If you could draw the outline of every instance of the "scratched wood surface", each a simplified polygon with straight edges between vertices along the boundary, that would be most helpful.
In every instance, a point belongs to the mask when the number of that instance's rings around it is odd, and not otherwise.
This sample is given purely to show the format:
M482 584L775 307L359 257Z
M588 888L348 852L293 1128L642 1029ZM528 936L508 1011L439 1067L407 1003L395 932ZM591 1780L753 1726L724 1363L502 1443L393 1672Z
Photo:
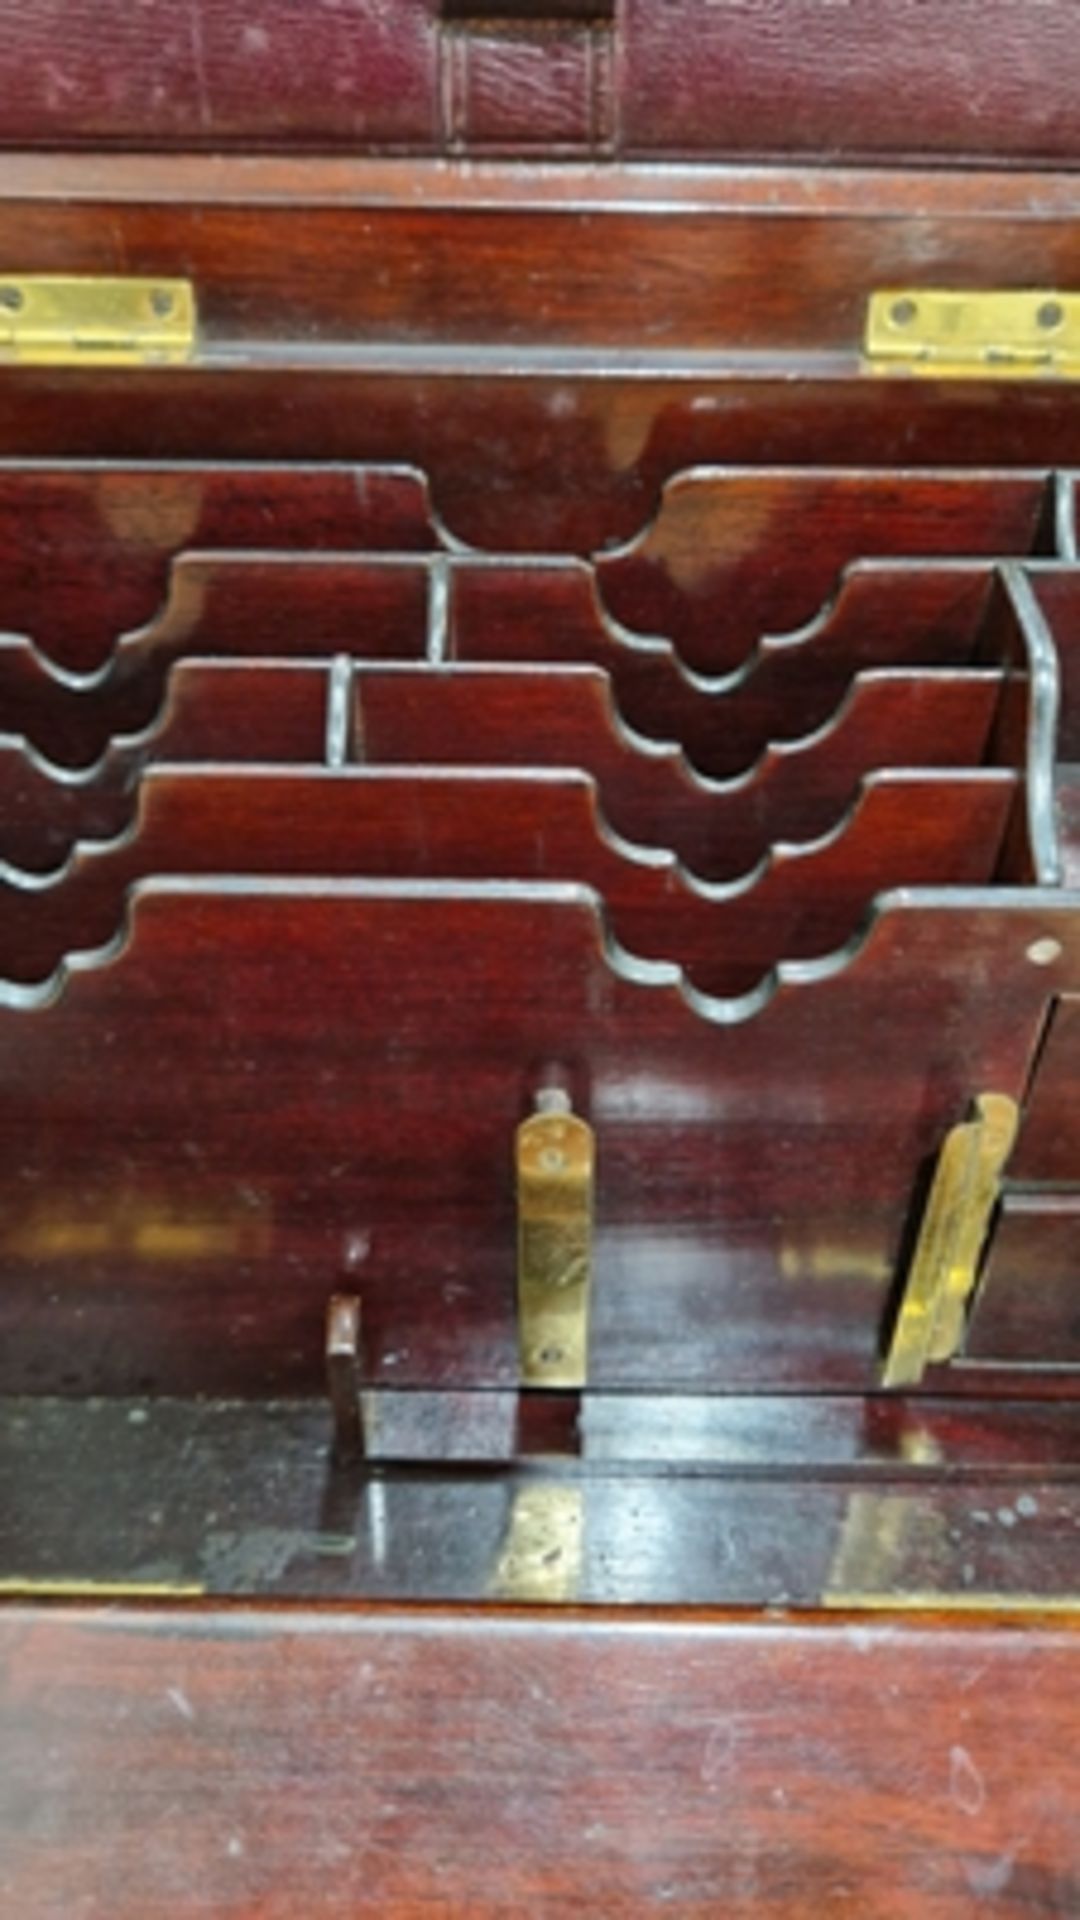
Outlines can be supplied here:
M1075 1533L1080 1520L1080 1432L1074 1403L984 1397L969 1398L606 1394L590 1390L570 1418L552 1394L522 1399L512 1390L453 1393L383 1390L368 1402L369 1469L334 1463L328 1400L0 1398L0 1577L4 1593L66 1593L95 1586L196 1589L207 1596L465 1602L507 1599L618 1606L948 1607L962 1615L1021 1612L1034 1599L1055 1609L1076 1598Z
M1020 1634L926 1622L767 1622L687 1615L549 1617L523 1611L225 1611L127 1606L107 1610L12 1607L0 1613L0 1647L8 1680L0 1724L0 1884L8 1911L36 1920L77 1912L88 1920L145 1920L149 1913L213 1920L242 1913L284 1920L343 1920L359 1912L393 1916L689 1913L983 1920L983 1916L1074 1916L1080 1899L1076 1717L1080 1644L1070 1622Z

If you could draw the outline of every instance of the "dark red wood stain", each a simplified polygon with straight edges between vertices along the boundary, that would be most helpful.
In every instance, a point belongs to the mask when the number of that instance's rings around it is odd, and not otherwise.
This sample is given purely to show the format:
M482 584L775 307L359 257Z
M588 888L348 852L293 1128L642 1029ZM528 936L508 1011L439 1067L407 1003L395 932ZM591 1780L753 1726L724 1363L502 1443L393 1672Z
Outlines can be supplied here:
M125 924L127 891L141 880L184 873L430 879L561 880L596 887L615 936L632 955L677 963L703 992L732 995L753 989L780 959L813 958L843 945L861 923L875 894L890 885L986 883L993 875L1016 784L1007 772L971 779L874 772L845 822L839 815L826 845L770 845L767 820L746 852L741 880L730 889L698 887L672 854L650 859L639 846L613 842L606 827L604 789L555 761L554 778L491 774L363 773L358 778L218 773L214 769L148 776L133 833L118 845L80 848L50 886L1 881L0 975L15 981L46 982L68 954L107 947ZM674 823L655 826L654 839Z
M702 470L678 476L668 484L656 522L626 549L603 558L597 568L601 594L609 610L629 627L670 638L688 665L705 674L737 669L763 634L776 635L810 622L839 587L842 571L851 560L902 555L1024 554L1033 550L1044 509L1044 481L1015 475L996 483L987 477L859 474L743 474Z
M71 1611L17 1608L0 1617L7 1674L4 1891L12 1913L70 1912L142 1920L148 1912L245 1914L332 1920L366 1910L413 1920L432 1912L630 1915L656 1912L806 1915L1073 1916L1080 1900L1080 1847L1074 1813L1080 1782L1073 1730L1080 1646L1066 1626L1005 1633L938 1622L755 1622L669 1615L623 1618L507 1612Z
M512 1135L545 1072L558 1067L601 1137L591 1378L598 1384L709 1391L751 1386L865 1389L875 1382L884 1314L925 1162L967 1108L973 1086L1019 1093L1040 1036L1050 986L1080 991L1075 916L1047 895L897 895L853 958L814 981L785 980L763 1006L732 1007L734 1022L717 1024L663 979L644 980L604 948L594 897L571 887L302 882L155 883L140 891L127 949L74 975L53 1004L2 1012L3 1384L9 1390L240 1392L320 1391L325 1300L351 1274L364 1291L370 1373L385 1384L506 1385L516 1376ZM1051 969L1025 958L1040 938L1060 948ZM141 1034L137 1071L125 1043Z
M0 976L0 1264L0 1909L15 1920L352 1920L353 1915L744 1915L920 1920L1080 1913L1077 1746L1080 971L1079 383L1042 363L1030 378L885 376L863 362L867 300L891 286L1072 292L1080 285L1078 46L1068 1L732 0L394 0L0 5L0 339L19 308L14 274L185 275L200 315L191 365L0 367ZM564 1093L596 1132L592 1333L584 1392L520 1392L514 1132L540 1095ZM987 1090L1022 1104L960 1351L906 1395L879 1390L881 1360L941 1142ZM357 1297L369 1463L333 1465L323 1340L328 1296Z

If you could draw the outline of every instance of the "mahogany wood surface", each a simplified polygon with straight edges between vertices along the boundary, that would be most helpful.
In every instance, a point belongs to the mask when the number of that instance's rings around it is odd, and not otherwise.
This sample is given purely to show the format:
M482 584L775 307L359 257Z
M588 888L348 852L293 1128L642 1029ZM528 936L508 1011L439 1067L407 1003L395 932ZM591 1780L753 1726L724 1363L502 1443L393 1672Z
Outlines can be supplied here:
M402 468L290 467L161 464L34 464L10 460L0 463L0 587L4 630L28 635L47 658L70 671L89 672L103 666L121 634L152 621L167 593L170 561L187 548L420 551L438 544L422 474Z
M679 171L661 180L640 169L449 167L246 160L231 166L178 158L171 173L149 159L12 156L0 205L0 254L24 270L112 270L120 251L129 271L187 272L197 285L202 324L200 357L190 370L3 370L11 449L28 454L168 458L244 457L412 462L429 472L438 509L458 536L489 548L587 552L634 537L655 509L663 481L693 462L1070 466L1077 460L1077 388L1052 381L1003 385L868 378L858 359L869 290L918 280L931 250L937 278L954 284L1071 285L1080 273L1069 181L1050 175L1007 182L968 175L933 184L910 174Z
M172 566L170 596L159 617L147 626L124 636L97 673L79 683L59 676L29 640L0 636L0 724L5 732L21 735L40 753L63 768L92 767L116 736L134 734L152 727L165 703L169 672L183 655L259 659L277 654L326 660L338 652L359 652L375 658L423 659L429 630L430 573L422 558L384 563L377 558L341 568L331 557L263 556L258 566L232 564L227 557L186 555Z
M402 655L467 663L591 664L609 674L616 707L633 728L651 739L678 743L701 772L722 777L745 772L773 739L797 739L833 717L853 675L863 668L1018 664L1018 648L987 563L860 562L844 575L834 602L802 631L762 636L753 654L732 674L712 680L685 672L669 642L620 629L600 608L592 569L579 561L321 555L248 553L182 553L171 564L167 598L151 623L111 640L105 661L71 691L39 649L6 641L0 647L0 676L8 681L0 722L9 733L21 727L37 750L85 764L112 733L151 723L157 702L167 702L167 673L183 655L346 654L356 658ZM89 571L79 593L87 630L108 620ZM723 630L735 637L739 623L732 619Z
M40 759L20 737L0 733L0 859L24 873L53 873L69 855L75 840L112 840L130 826L142 772L151 765L217 762L316 766L325 764L332 668L326 661L178 660L170 672L160 716L146 733L111 741L100 759L86 769L62 769Z
M1049 1352L1068 1365L1080 1361L1080 1301L1077 1286L1077 1263L1080 1256L1080 1162L1075 1129L1077 1081L1073 1079L1068 1102L1059 1107L1059 1165L1069 1185L1060 1190L1012 1188L1003 1195L1001 1214L990 1246L965 1349L972 1358L1038 1367Z
M1080 1179L1080 1156L1076 1152L1074 1134L1080 1090L1080 998L1065 994L1055 1001L1052 1018L1033 1080L1020 1134L1010 1161L1010 1176L1024 1183L1051 1184Z
M664 480L690 463L848 464L876 469L916 465L998 469L1039 457L1071 467L1080 457L1080 388L1053 381L1013 384L1003 405L1003 381L953 383L862 376L856 359L831 354L811 362L788 351L789 367L720 349L682 356L665 378L630 367L625 350L561 357L549 350L513 352L506 367L495 350L480 343L465 356L443 348L345 350L314 368L310 355L278 346L259 357L243 347L167 372L28 368L16 377L0 366L0 390L13 444L38 457L153 458L165 446L176 458L280 461L323 459L366 464L404 460L426 471L439 517L455 538L491 552L587 554L633 538L656 511ZM482 469L475 461L476 444L489 439ZM1080 282L1080 259L1061 278ZM852 313L852 343L861 324Z
M986 884L994 875L1016 785L1008 773L973 779L874 773L825 844L771 847L759 832L760 864L732 888L697 888L670 852L657 858L608 837L593 782L570 773L550 779L502 774L378 772L297 776L196 770L147 775L134 834L108 848L81 848L51 885L0 882L0 977L28 983L47 981L68 953L104 949L122 930L128 890L142 879L175 874L381 877L412 879L564 880L591 886L603 902L614 937L631 955L676 963L703 993L732 996L752 989L781 960L813 958L843 945L862 921L875 894L892 885Z
M987 563L859 563L844 573L834 601L801 632L763 636L742 668L713 682L685 671L669 641L622 630L599 606L593 571L575 562L523 566L450 560L446 648L451 658L472 664L530 660L593 664L610 675L616 708L632 729L649 738L678 742L698 771L721 779L745 773L771 741L797 738L826 723L835 713L856 673L877 668L953 668L1015 657L995 644L1001 634L985 616L994 587Z
M1007 1619L1037 1603L1056 1610L1076 1602L1075 1532L1080 1514L1077 1403L1029 1397L1020 1402L990 1387L986 1366L965 1368L967 1397L870 1396L586 1393L561 1438L554 1433L562 1397L507 1389L453 1392L383 1389L368 1398L368 1464L334 1464L330 1407L323 1401L13 1397L0 1399L0 1538L4 1594L176 1589L252 1599L484 1602L496 1597L608 1606L941 1607Z
M0 273L181 273L194 281L201 331L188 368L0 368L0 625L0 752L0 849L47 878L3 875L1 939L19 983L0 983L0 1591L113 1595L116 1607L0 1606L0 1908L27 1919L454 1914L1074 1915L1080 1905L1076 1698L1080 907L1080 857L1075 582L1080 383L880 376L860 356L868 296L889 285L1071 289L1080 283L1073 176L1078 51L1064 2L850 6L511 0L501 18L427 0L137 6L0 3ZM597 1181L589 1392L519 1396L513 1133L554 1083L596 1129ZM878 1392L881 1357L941 1141L986 1090L1024 1107L962 1353L906 1397ZM326 1302L359 1296L374 1466L334 1466L324 1388ZM785 152L799 167L629 167L617 155ZM244 1596L245 1606L134 1606L131 1589ZM677 868L666 843L729 881L704 888ZM54 871L76 835L127 835ZM819 163L918 155L906 173ZM928 170L958 155L996 164L986 175ZM9 151L58 140L130 153ZM612 846L607 817L656 850Z
M746 784L710 788L673 749L637 742L612 724L608 687L602 677L585 668L547 671L463 669L436 676L422 670L381 671L361 665L354 674L357 755L370 765L434 764L472 766L509 764L583 767L597 779L602 815L616 833L637 844L670 848L697 878L729 882L744 878L775 838L808 841L837 823L845 792L851 800L860 774L890 762L875 758L867 687L888 697L900 729L895 764L907 764L902 734L918 725L918 713L944 715L952 700L939 701L937 679L860 684L829 733L763 758ZM992 678L975 683L966 702L962 730L951 737L959 759L979 760L997 689ZM904 842L917 861L931 821L914 813ZM984 782L983 791L1005 796L1012 783L1005 779ZM990 826L986 838L977 832L974 843L988 850L998 842ZM959 790L943 780L940 788L959 804ZM931 739L929 765L936 764Z
M1046 483L1043 477L810 472L751 473L700 469L678 475L667 483L657 520L631 545L599 559L598 578L603 602L624 625L669 637L689 666L709 674L737 668L763 634L792 629L812 619L837 588L845 565L856 559L905 555L1004 555L1031 553L1044 518Z
M645 844L663 844L666 828L681 842L680 818L698 822L688 856L722 878L746 874L774 839L811 840L836 825L865 774L883 766L971 767L1002 756L988 750L1001 681L994 670L943 670L936 673L868 670L834 693L839 708L825 727L799 740L774 743L763 729L755 764L725 786L705 787L672 748L632 761L612 748L623 736L603 690L574 677L553 729L538 728L519 700L504 731L475 726L477 695L491 676L467 676L463 734L489 742L494 764L575 764L610 773ZM0 859L27 875L55 872L77 841L112 840L132 824L144 770L193 763L323 764L328 750L335 684L348 696L356 677L352 661L339 656L337 663L179 660L171 672L159 718L144 733L112 740L99 761L77 771L44 764L17 736L0 736ZM728 715L741 722L746 703L708 708L713 740L701 750L713 759L745 757L749 748L729 745ZM492 696L498 719L508 693L540 687L539 716L542 720L566 674L551 685L518 675L509 689L496 680ZM657 767L670 773L666 805L658 819L642 803L654 787ZM352 712L345 712L339 743L343 760L353 759L359 744ZM448 750L441 731L437 750L418 737L412 753L444 759ZM643 795L635 797L636 767L645 774ZM1024 765L1022 741L1012 763ZM464 703L449 700L447 718ZM577 733L567 727L577 708ZM795 710L780 725L796 725Z
M1014 286L1069 284L1078 246L1069 174L922 176L913 171L672 168L360 163L122 157L12 154L5 161L0 234L7 271L109 270L120 238L129 250L129 273L183 272L197 285L203 353L323 348L487 348L492 365L533 346L551 357L630 350L638 376L653 366L679 376L686 363L659 355L789 352L806 362L860 352L868 291L919 282L930 235L942 276ZM636 252L633 277L621 269Z
M1053 991L1080 991L1075 900L1055 893L941 890L893 895L845 963L789 970L748 1001L699 1002L669 969L634 967L608 947L590 893L547 884L174 880L136 890L132 933L122 953L74 972L63 990L0 1012L3 1384L7 1391L317 1392L327 1296L349 1283L365 1300L365 1372L382 1384L505 1386L517 1379L512 1137L545 1074L558 1069L599 1135L591 1376L597 1387L866 1389L876 1380L885 1311L929 1162L978 1089L1023 1095ZM141 1034L136 1072L126 1041Z
M92 1920L257 1914L271 1920L343 1920L352 1915L635 1913L848 1914L891 1920L1073 1915L1080 1895L1075 1708L1080 1652L1071 1620L1014 1633L941 1621L789 1620L498 1611L141 1608L10 1606L0 1617L8 1687L4 1718L2 1886L9 1909L33 1920L76 1910Z

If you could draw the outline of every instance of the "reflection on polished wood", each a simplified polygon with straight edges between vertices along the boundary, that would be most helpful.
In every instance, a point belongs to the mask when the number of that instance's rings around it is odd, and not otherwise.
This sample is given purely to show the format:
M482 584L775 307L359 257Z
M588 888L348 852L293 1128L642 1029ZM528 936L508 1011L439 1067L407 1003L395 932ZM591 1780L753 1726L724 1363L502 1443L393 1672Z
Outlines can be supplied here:
M201 7L67 10L25 0L0 51L0 141L49 138L187 141L205 153L7 154L0 183L0 258L20 271L183 275L199 298L199 351L186 368L0 368L0 859L0 1663L0 1906L19 1920L463 1914L688 1913L943 1920L1080 1911L1076 1713L1080 1446L1077 1312L1080 728L1076 382L876 378L861 360L867 299L881 287L1080 287L1073 32L1052 0L1036 33L1005 5L879 6L860 45L842 6L521 7L493 26L424 0L311 6ZM962 1283L917 1389L880 1391L881 1367L942 1141L988 1089L1020 1117L985 1239L941 1261ZM534 1334L518 1264L542 1292L590 1298L560 1382L522 1379ZM777 165L785 149L895 157L918 132L928 154L1037 159L1033 173ZM556 1160L519 1193L514 1147L540 1096L584 1148L571 1193ZM231 144L341 142L394 154L228 157ZM769 166L715 165L719 138L746 153L751 100ZM677 141L715 164L628 167L615 153L670 153ZM531 165L497 157L532 132Z

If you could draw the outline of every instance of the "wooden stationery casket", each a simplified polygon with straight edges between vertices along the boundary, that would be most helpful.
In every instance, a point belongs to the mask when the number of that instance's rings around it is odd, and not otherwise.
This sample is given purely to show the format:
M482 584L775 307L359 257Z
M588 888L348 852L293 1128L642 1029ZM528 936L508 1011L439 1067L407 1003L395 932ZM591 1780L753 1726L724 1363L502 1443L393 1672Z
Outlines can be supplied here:
M266 0L24 5L0 11L0 1638L0 1891L22 1916L680 1913L1076 1914L1080 1906L1080 1770L1074 1757L1080 1596L1080 45L1068 1L604 0Z

